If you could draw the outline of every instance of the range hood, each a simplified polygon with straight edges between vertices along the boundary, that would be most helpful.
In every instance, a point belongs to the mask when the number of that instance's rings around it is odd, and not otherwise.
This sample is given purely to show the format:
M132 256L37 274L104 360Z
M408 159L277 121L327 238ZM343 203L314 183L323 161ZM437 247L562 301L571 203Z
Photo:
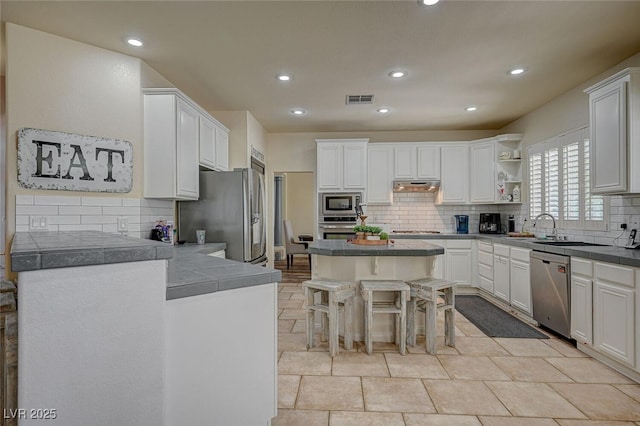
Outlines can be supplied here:
M440 184L440 180L394 180L393 185L393 192L435 192L439 190Z

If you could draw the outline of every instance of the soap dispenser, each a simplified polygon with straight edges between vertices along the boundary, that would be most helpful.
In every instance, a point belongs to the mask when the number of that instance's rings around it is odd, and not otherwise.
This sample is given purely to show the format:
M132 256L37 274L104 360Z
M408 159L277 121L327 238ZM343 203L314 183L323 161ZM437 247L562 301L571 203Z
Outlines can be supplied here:
M520 202L521 200L521 191L519 185L516 184L512 192L513 202Z

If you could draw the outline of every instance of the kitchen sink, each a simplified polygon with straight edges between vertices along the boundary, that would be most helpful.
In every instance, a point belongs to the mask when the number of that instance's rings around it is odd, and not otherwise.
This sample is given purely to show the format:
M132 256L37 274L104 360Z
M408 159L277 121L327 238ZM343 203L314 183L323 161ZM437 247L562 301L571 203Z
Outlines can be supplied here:
M534 243L539 244L555 246L608 246L604 244L599 244L586 242L574 241L561 241L552 240L548 241L534 241Z

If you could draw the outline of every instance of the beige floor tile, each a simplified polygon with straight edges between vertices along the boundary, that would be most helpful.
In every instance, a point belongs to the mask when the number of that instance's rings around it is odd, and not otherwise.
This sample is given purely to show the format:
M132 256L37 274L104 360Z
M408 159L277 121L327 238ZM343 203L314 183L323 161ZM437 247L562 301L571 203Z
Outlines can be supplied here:
M449 378L448 374L442 366L438 359L434 356L410 354L404 356L393 353L386 353L385 355L389 371L392 377L422 378L445 379Z
M550 385L558 392L584 413L591 419L596 420L611 420L640 421L640 403L636 401L611 385L605 384L585 384L581 383L573 384L561 384L559 383Z
M278 300L279 301L283 300L287 300L291 298L292 293L288 292L283 292L279 291L277 296Z
M373 352L392 352L399 353L399 349L398 346L391 342L373 342ZM363 342L359 342L358 349L359 352L366 352L366 347Z
M306 296L301 292L296 292L298 293L292 293L290 297L290 299L295 300L306 300Z
M349 352L345 353L341 352L338 356L333 359L332 375L337 376L358 376L381 377L389 377L389 373L385 359L384 354L380 353L375 353L371 355L361 352Z
M563 374L557 369L542 358L526 357L491 357L491 360L514 381L537 382L573 382L573 380Z
M278 333L290 333L294 325L296 320L290 319L278 319Z
M300 293L301 291L301 287L297 285L288 285L288 283L284 283L284 284L279 285L280 290L278 291L281 293Z
M301 376L297 375L286 375L278 374L278 408L294 408L298 392Z
M556 419L557 423L561 426L633 426L637 424L633 422L607 421L599 420L583 420L561 419Z
M294 410L279 409L276 417L272 419L271 424L273 426L327 426L329 419L329 411Z
M527 356L531 357L535 356L544 357L558 357L563 355L549 346L538 339L518 338L495 338L494 340L514 356Z
M492 339L493 338L483 337L456 337L456 348L459 353L463 355L497 356L504 355L508 355L509 353Z
M306 335L298 333L278 333L278 349L284 351L306 351Z
M290 333L306 333L306 320L295 320L295 323L290 331L292 332Z
M479 381L443 380L424 380L427 389L439 413L450 414L483 415L489 415L508 416L509 412L503 405L487 387L483 382Z
M420 414L407 413L404 416L406 426L422 426L426 425L431 426L481 426L481 424L477 417L473 416L457 415L431 414Z
M296 408L300 409L325 410L347 410L364 411L363 403L362 386L360 377L313 376L303 376L301 380Z
M279 316L279 319L286 319L305 320L306 318L306 314L304 309L282 309L282 311Z
M479 356L464 356L438 355L438 358L446 371L452 379L465 380L510 380L510 377L503 372L489 357Z
M331 375L331 358L325 353L284 351L278 363L278 374L309 375Z
M575 381L579 383L633 383L631 380L620 374L596 360L589 358L547 358L546 360Z
M445 354L458 355L459 353L455 347L446 346L444 340L444 336L437 336L436 341L436 354ZM407 352L414 354L426 354L426 349L424 336L418 335L417 338L416 346L411 346L407 345Z
M486 382L487 385L500 400L509 410L513 416L535 417L572 418L584 419L586 417L558 393L548 385L543 383L509 382Z
M406 426L401 413L387 413L365 412L331 411L330 415L329 426Z
M561 339L555 338L551 338L549 339L542 339L541 341L560 353L566 357L570 357L585 358L589 356L583 352L579 351L576 347L565 341Z
M362 381L366 410L371 411L402 412L425 413L436 413L435 409L422 382L418 379L396 378L375 378L363 377Z
M458 321L456 323L456 327L460 329L464 336L469 337L487 337L486 334L470 322L462 323Z
M304 300L289 299L287 300L279 300L278 303L278 308L285 309L303 309Z
M480 420L483 426L557 426L557 423L553 419L547 418L534 418L512 417L501 417L481 416Z
M620 385L614 385L617 389L623 392L627 395L636 400L640 402L640 385L636 384L632 384L626 385L627 384L624 384Z

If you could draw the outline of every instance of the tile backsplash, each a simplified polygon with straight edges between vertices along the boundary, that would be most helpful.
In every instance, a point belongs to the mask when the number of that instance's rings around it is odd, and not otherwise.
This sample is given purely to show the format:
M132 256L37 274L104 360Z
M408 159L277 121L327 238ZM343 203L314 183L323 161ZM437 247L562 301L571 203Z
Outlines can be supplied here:
M141 238L149 238L151 230L159 220L174 221L174 202L170 200L144 199L131 198L76 196L44 196L16 195L16 232L30 231L30 217L46 217L46 231L64 231L93 230L113 233L117 233L117 221L120 216L128 219L128 231L123 234Z
M528 203L517 204L459 205L435 205L435 193L419 193L394 193L393 205L370 205L365 208L368 224L380 224L390 230L431 230L446 233L455 233L456 227L454 215L460 214L469 216L469 233L478 233L480 213L500 213L502 223L506 227L508 215L514 215L516 219L516 232L521 230L521 219L529 217ZM619 245L624 244L629 230L633 228L640 228L640 196L610 196L610 222L609 231L590 231L559 229L559 235L566 236L570 239L606 244L613 244L615 237L620 237ZM623 234L620 228L620 223L627 223L628 227L627 232Z

